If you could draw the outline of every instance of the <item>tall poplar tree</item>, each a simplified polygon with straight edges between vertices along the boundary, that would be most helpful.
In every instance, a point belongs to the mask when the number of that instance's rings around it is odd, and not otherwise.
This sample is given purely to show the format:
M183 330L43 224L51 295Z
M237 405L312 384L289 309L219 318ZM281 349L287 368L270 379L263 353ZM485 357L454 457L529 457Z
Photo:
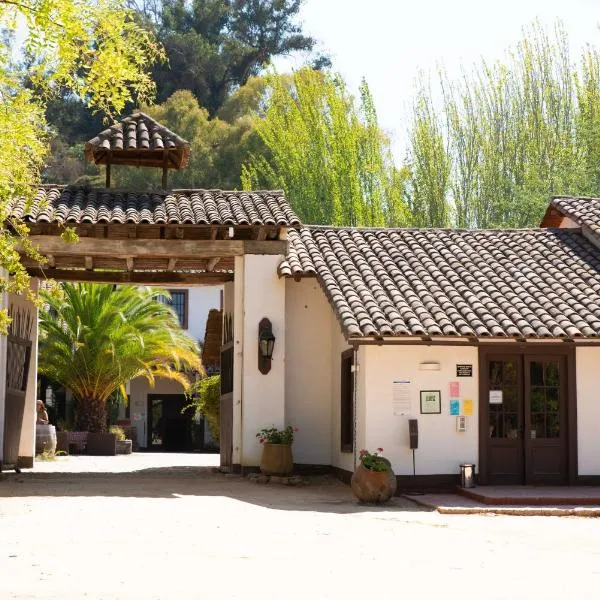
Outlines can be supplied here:
M350 94L341 78L309 69L301 69L288 78L272 74L268 79L266 108L264 118L256 121L255 127L267 151L259 155L252 155L242 168L242 182L246 189L269 187L283 188L293 206L304 223L361 226L401 225L407 223L407 212L403 197L403 175L394 167L388 140L378 125L374 104L366 82L360 86L360 103Z
M452 224L462 227L521 227L538 225L551 196L565 194L600 194L600 109L600 56L597 49L589 47L583 51L579 64L571 58L567 37L560 22L550 34L537 22L525 29L522 40L507 54L505 59L494 64L482 62L460 80L452 81L442 71L437 87L432 89L422 84L415 100L410 127L409 163L411 170L409 197L416 224L442 226Z

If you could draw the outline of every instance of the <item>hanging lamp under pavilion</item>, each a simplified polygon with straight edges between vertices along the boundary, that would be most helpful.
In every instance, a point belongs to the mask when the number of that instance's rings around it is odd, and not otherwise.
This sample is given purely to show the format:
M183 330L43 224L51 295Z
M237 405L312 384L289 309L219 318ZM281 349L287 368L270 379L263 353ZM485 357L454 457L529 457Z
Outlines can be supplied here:
M86 158L98 165L106 165L106 187L110 188L111 165L125 165L139 167L163 168L162 187L166 190L168 179L168 169L174 169L178 170L187 166L190 152L190 143L168 129L143 112L137 111L131 115L112 125L87 142L84 149Z

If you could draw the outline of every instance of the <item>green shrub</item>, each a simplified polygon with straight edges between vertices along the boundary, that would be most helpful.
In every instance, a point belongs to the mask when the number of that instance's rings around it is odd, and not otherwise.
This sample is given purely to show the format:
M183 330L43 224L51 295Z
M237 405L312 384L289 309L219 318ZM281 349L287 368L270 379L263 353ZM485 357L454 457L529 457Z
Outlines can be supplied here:
M121 426L112 425L109 429L109 433L115 434L117 438L118 441L123 441L126 439L126 435L124 430Z
M208 424L211 436L217 441L219 441L220 435L220 425L219 421L220 415L220 375L213 375L202 379L195 383L189 393L188 398L190 402L183 410L194 409L196 415L202 415Z

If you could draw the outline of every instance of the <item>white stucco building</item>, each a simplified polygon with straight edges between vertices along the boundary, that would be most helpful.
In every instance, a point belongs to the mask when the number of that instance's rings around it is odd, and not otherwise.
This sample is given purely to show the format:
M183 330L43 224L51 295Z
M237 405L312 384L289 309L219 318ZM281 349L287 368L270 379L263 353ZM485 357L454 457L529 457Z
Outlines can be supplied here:
M296 470L330 470L347 480L357 464L360 450L382 447L398 478L399 488L440 488L456 485L461 463L474 463L481 484L600 484L600 412L598 405L600 342L600 200L573 198L554 199L541 228L516 230L382 229L302 226L281 191L160 190L150 193L49 186L41 188L33 204L17 201L11 215L28 223L41 252L52 259L48 274L59 279L159 285L187 292L187 328L200 339L207 308L223 306L223 337L221 351L221 466L243 472L258 468L262 451L255 434L264 427L298 427L293 449ZM136 160L162 161L168 146L180 164L190 152L187 143L141 113L122 121L130 132ZM152 392L135 381L130 386L132 421L142 426L137 438L141 445L148 440L152 396L178 393L160 382ZM19 460L25 466L33 463L32 439L35 392L27 385ZM97 161L106 160L106 148L123 161L130 160L126 151L113 143L118 125L90 141L89 154ZM81 237L76 246L66 244L57 236L61 224L70 223ZM7 440L5 421L7 390L0 390L0 434ZM152 144L135 148L135 133L152 131ZM0 339L0 370L6 365L7 339ZM410 421L416 421L418 439L408 437ZM4 295L4 307L26 301ZM28 334L35 346L36 326ZM194 284L222 286L201 289ZM28 307L34 321L36 308Z

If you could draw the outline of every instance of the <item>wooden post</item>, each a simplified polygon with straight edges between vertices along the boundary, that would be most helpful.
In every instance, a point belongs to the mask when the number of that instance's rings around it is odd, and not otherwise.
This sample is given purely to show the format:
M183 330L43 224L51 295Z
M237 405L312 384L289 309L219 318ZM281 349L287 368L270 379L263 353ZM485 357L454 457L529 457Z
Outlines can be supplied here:
M106 188L110 188L111 176L111 166L110 162L106 162L106 179L105 186Z
M168 152L165 148L165 150L163 150L163 164L162 183L162 187L163 189L167 189L168 181Z

